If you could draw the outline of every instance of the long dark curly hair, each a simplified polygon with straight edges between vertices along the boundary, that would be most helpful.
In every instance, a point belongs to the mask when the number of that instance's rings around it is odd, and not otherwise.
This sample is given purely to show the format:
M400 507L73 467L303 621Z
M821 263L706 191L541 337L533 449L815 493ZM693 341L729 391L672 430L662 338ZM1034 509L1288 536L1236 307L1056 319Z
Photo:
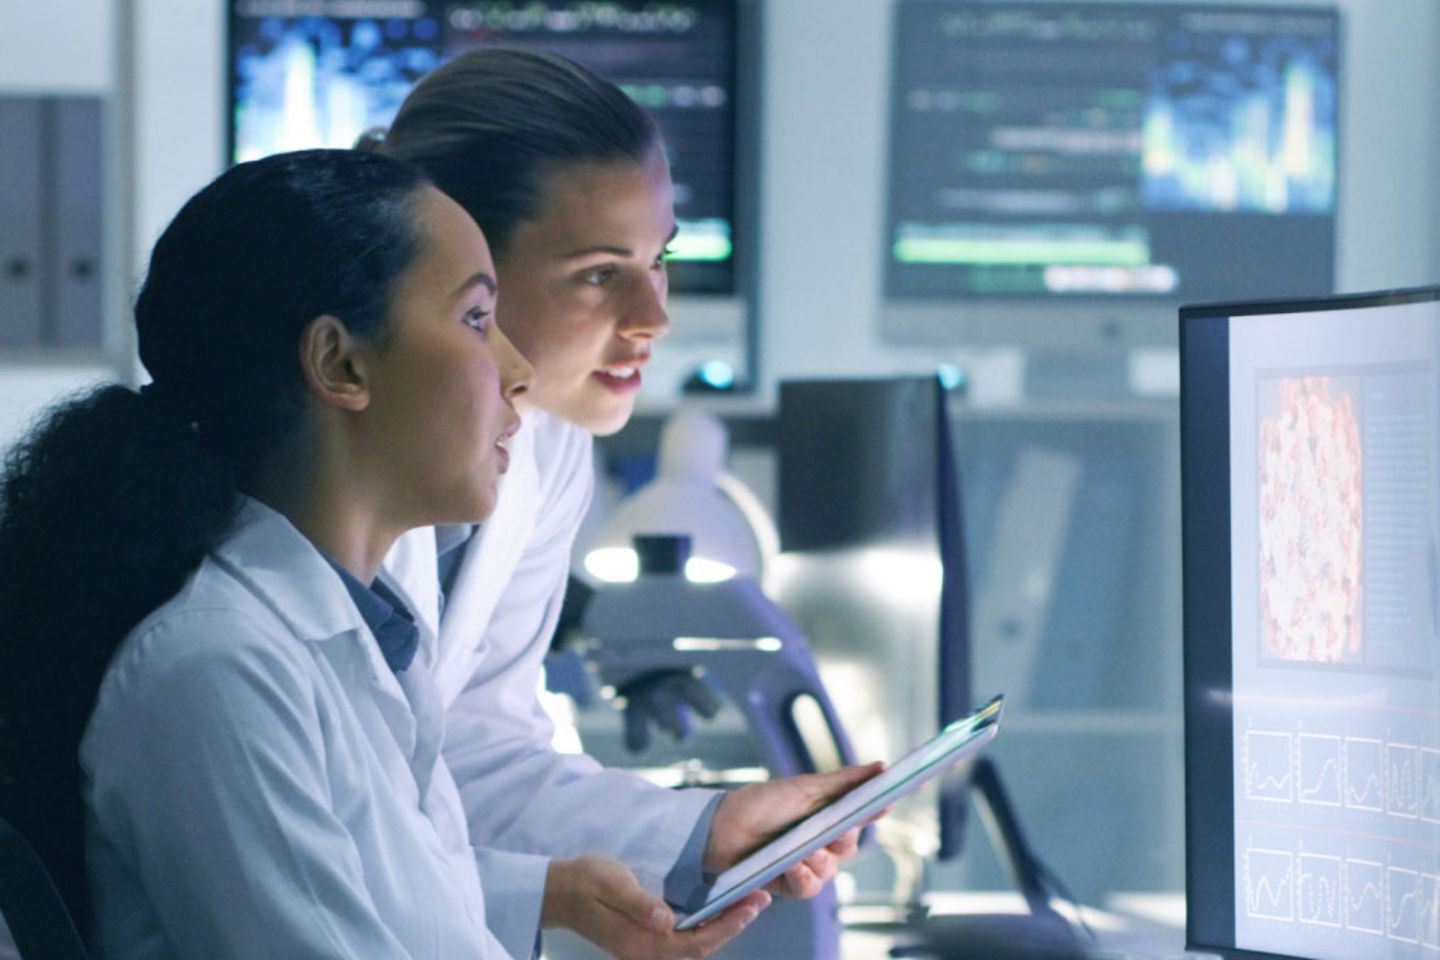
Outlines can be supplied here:
M232 168L190 200L160 237L134 309L140 356L154 383L140 392L114 384L91 389L52 408L8 454L0 478L0 810L40 852L83 931L92 917L86 890L81 789L77 750L108 662L125 634L178 590L234 522L245 490L299 431L305 395L298 348L304 327L317 316L334 315L357 335L383 344L391 287L421 248L412 203L426 179L416 168L384 156L318 149L272 157Z

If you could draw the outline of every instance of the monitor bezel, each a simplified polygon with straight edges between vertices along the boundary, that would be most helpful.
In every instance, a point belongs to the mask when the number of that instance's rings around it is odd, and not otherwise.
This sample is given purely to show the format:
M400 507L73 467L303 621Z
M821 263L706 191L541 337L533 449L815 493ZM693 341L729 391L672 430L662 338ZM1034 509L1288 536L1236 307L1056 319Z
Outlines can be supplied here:
M1186 885L1186 948L1212 952L1227 960L1305 960L1295 956L1247 950L1235 946L1234 790L1232 617L1230 568L1229 323L1238 317L1349 310L1440 301L1440 284L1302 299L1235 301L1185 305L1179 310L1181 506ZM1205 644L1204 638L1218 636L1225 642ZM1228 898L1211 895L1217 889L1230 891ZM1215 557L1224 557L1223 569L1217 569Z

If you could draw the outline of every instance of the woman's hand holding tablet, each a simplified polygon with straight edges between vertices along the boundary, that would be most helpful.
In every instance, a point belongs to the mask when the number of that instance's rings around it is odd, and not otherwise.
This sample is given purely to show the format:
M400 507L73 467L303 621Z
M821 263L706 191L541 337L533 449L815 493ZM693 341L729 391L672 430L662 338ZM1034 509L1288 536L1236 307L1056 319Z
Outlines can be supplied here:
M882 771L784 832L719 875L704 906L677 924L676 930L689 929L702 924L751 891L760 888L852 828L864 824L899 799L977 752L996 734L1003 707L1003 696L997 696L973 713L949 724L944 730Z

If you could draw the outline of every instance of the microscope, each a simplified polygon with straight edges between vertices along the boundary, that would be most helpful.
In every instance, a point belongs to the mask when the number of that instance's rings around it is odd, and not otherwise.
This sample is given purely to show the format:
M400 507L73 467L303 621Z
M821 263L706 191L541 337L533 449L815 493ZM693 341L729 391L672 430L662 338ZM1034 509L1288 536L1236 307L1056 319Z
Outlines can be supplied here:
M634 537L640 573L632 583L606 585L595 591L581 621L578 649L593 665L602 684L622 691L643 676L686 670L722 692L744 716L759 754L772 777L827 770L853 761L850 745L818 674L808 643L797 625L763 593L754 578L738 576L718 582L694 583L683 573L691 544L684 534L649 534Z
M851 747L817 671L807 641L797 625L764 594L753 577L737 576L718 582L692 582L684 573L691 543L685 535L638 535L634 537L640 572L633 582L598 586L581 616L576 647L602 685L623 691L647 677L688 675L722 694L742 714L753 747L772 778L826 770L854 762ZM838 960L841 929L833 884L811 901L778 900L722 952L727 959L787 957Z

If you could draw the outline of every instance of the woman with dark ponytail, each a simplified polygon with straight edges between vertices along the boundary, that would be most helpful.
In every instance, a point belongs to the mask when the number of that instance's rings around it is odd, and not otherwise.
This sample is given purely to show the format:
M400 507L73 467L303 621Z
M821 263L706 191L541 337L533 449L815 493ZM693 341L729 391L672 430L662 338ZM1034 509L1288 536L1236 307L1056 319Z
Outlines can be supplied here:
M350 151L307 151L236 166L190 200L158 241L135 309L140 357L154 382L140 391L106 385L58 406L8 454L0 494L0 810L41 852L75 913L105 958L474 957L529 956L536 933L487 914L453 782L437 756L441 724L429 670L434 638L415 629L397 595L376 578L383 555L408 528L480 521L492 511L530 369L493 322L496 287L490 253L474 221L408 164Z

